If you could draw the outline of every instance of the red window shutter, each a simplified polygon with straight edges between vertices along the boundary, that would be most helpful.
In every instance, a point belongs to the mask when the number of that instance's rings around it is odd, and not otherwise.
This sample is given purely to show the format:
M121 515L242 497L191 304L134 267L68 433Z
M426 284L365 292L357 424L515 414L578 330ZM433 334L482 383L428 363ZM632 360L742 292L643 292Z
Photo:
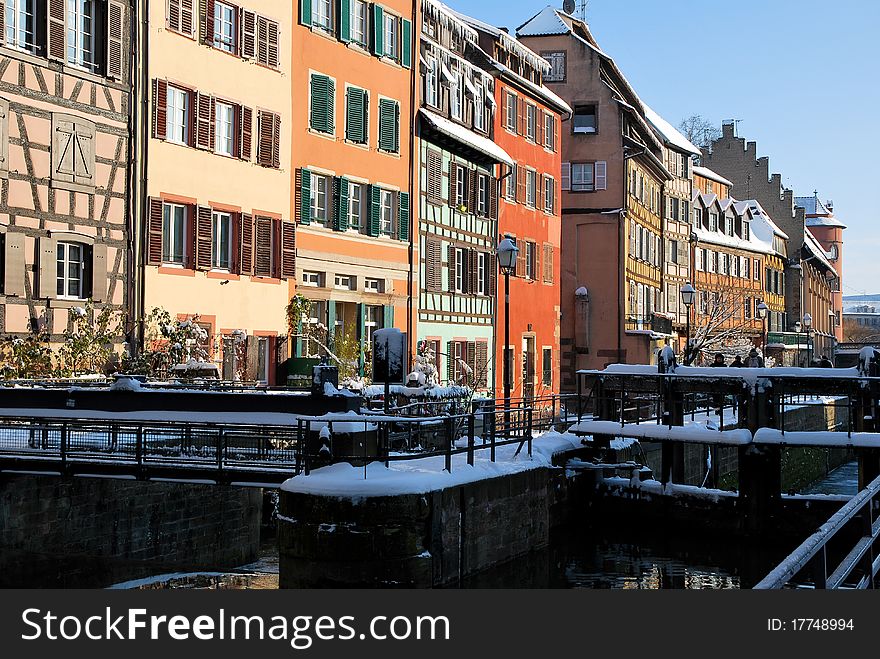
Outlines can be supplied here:
M272 223L271 218L256 216L254 222L254 275L260 277L272 277Z
M149 205L148 229L147 252L147 261L148 265L160 265L162 260L162 247L163 237L162 233L163 225L163 201L158 198L149 198Z
M525 135L526 131L526 104L523 98L517 97L517 135Z
M517 165L516 170L517 185L516 186L516 201L519 203L524 203L526 198L526 171L524 167Z
M64 61L66 58L66 8L67 0L47 0L47 57L52 60Z
M253 112L251 108L245 107L241 107L241 125L240 130L241 142L240 157L244 160L250 161L252 149L252 134Z
M253 253L254 249L253 220L252 215L243 213L240 218L240 243L241 247L240 270L240 274L253 274Z
M167 81L158 79L153 81L153 136L158 139L165 139L167 132Z
M254 59L256 51L256 27L257 17L255 13L244 8L241 12L241 43L239 49L242 57L246 59Z
M198 206L196 209L196 255L195 264L197 269L208 270L212 267L212 211L210 207Z
M213 144L212 135L214 127L214 113L215 109L213 97L199 92L195 92L195 118L196 122L195 131L195 147L202 149L208 149L213 150Z
M535 202L535 208L538 210L543 210L544 204L544 176L541 176L536 173L535 176L536 185Z
M295 231L295 222L281 222L281 277L292 279L295 277L295 258L296 254Z

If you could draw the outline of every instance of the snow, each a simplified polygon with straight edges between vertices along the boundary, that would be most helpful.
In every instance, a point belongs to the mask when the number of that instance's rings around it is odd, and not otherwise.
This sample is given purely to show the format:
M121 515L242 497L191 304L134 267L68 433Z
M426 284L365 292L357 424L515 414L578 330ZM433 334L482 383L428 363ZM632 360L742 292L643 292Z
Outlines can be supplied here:
M830 271L835 272L834 268L828 259L824 249L812 233L807 229L805 229L805 245L810 252L812 252L814 258L822 263Z
M646 116L648 120L661 135L668 144L676 149L698 156L702 155L700 149L694 145L679 131L647 105L643 103Z
M812 218L806 218L805 222L807 227L823 226L826 227L835 227L843 229L847 229L847 226L837 219L833 217L816 217Z
M451 398L462 398L470 395L470 389L466 387L456 386L442 386L430 385L415 387L411 387L399 385L390 385L389 390L390 394L410 398L440 399ZM368 399L384 395L385 390L383 385L369 385L364 388L363 393L364 398Z
M471 27L458 18L457 13L446 5L436 0L422 0L422 9L425 19L429 18L438 21L442 27L450 30L456 35L472 43L477 44L479 39L477 32ZM423 20L423 24L428 21Z
M714 502L727 498L736 498L739 493L730 491L707 488L703 488L696 486L671 483L664 484L655 480L640 481L636 484L631 479L619 477L607 477L602 482L611 489L613 494L630 489L638 489L647 494L658 496L682 497L707 499Z
M109 388L110 390L117 391L139 391L142 389L140 381L131 377L120 376Z
M141 411L113 412L104 410L23 408L0 409L0 418L6 417L42 419L64 419L68 418L107 421L130 422L177 422L208 423L230 425L247 425L296 426L298 417L292 414L272 412L223 412L219 411L203 412L155 410Z
M754 437L754 442L758 444L790 445L797 446L847 447L866 448L880 448L880 433L854 432L849 435L845 432L823 431L787 431L783 434L780 430L768 428L759 428Z
M867 376L870 371L870 364L880 356L880 353L874 348L870 346L864 346L859 352L859 361L858 370L860 374Z
M357 502L361 498L411 494L422 494L464 484L551 466L553 456L562 452L582 447L581 438L551 431L533 439L532 457L528 456L524 450L516 457L517 444L510 444L496 447L496 462L490 461L490 448L474 449L474 466L467 465L467 457L464 453L452 455L452 472L445 472L445 456L436 456L393 462L386 468L382 462L373 462L365 467L355 467L346 463L340 463L314 470L308 475L298 475L281 485L282 490L289 492L353 499Z
M698 377L739 379L751 386L755 386L759 380L791 377L792 378L827 378L860 377L857 367L832 369L822 368L776 367L770 368L702 367L678 366L675 373L663 377ZM632 375L639 376L659 374L658 367L651 365L611 364L604 371L592 370L580 370L578 374L605 375Z
M547 6L517 29L517 35L523 36L558 35L569 33L569 28L560 17L556 9Z
M421 108L419 112L437 130L455 139L500 163L511 166L515 163L505 150L487 138L479 135L468 129L425 108Z
M614 421L598 421L591 420L578 422L569 428L569 433L580 435L608 435L631 438L636 438L652 441L676 441L688 443L721 444L737 446L752 443L752 433L746 429L740 429L721 431L711 429L704 425L696 423L690 423L683 426L670 426L647 422L640 424L621 424Z
M580 297L587 297L588 295L588 291L586 287L580 286L575 292L575 296Z
M545 86L536 84L524 78L503 64L493 59L491 59L492 66L502 73L510 77L518 84L528 89L534 94L546 102L565 113L572 114L572 107L563 99Z
M733 186L733 183L729 180L721 176L709 168L702 166L694 166L692 169L694 175L709 179L713 181L721 183L728 186Z

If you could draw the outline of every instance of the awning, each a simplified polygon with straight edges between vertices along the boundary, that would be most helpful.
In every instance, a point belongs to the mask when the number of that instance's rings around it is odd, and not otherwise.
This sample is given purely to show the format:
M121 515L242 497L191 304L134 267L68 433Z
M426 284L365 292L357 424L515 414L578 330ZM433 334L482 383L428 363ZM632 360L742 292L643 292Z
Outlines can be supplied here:
M512 166L515 162L502 148L487 138L479 135L469 129L424 108L420 108L420 113L429 126L446 137L450 138L475 151L494 162Z
M471 96L473 98L478 98L478 93L476 87L472 83L468 77L464 77L464 82L466 90Z

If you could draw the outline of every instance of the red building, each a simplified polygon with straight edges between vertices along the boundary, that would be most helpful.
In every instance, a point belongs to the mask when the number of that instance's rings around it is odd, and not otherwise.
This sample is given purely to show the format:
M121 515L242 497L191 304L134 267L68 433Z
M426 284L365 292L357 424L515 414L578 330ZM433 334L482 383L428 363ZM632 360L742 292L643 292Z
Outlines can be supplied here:
M494 125L495 142L515 160L514 167L501 167L498 223L499 239L506 235L514 239L519 251L515 275L510 277L510 342L508 356L512 361L512 396L534 396L559 391L560 357L559 321L560 317L560 237L561 233L560 188L561 184L560 121L569 119L571 108L543 85L544 76L551 73L551 64L503 31L469 18L464 18L479 32L481 50L489 56L484 68L496 78ZM503 364L505 315L503 282L499 281L497 292L499 300L496 323L496 363ZM496 391L503 391L503 367L495 369Z

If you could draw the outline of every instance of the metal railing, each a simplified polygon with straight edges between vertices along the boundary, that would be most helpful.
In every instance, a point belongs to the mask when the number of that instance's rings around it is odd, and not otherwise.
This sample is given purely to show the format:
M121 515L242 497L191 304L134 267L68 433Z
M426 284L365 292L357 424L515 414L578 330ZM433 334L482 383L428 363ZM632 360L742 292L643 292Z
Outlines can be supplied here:
M880 476L846 504L812 535L756 585L756 589L775 589L811 586L817 589L864 589L876 587L878 574L880 570L880 520L877 515L880 510Z

